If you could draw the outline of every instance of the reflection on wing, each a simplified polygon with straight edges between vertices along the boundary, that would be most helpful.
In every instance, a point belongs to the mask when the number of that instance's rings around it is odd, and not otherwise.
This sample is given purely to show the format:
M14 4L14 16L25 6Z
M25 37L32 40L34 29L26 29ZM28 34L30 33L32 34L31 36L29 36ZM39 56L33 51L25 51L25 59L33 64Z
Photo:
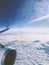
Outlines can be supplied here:
M0 32L1 33L2 33L10 29L10 28L7 27L7 28L1 31Z

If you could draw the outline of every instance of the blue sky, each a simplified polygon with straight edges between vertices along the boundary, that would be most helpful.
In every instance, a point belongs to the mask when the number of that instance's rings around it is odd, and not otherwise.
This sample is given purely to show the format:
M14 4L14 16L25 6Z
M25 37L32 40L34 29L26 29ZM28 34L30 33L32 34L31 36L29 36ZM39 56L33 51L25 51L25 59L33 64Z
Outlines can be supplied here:
M0 26L11 26L16 27L14 26L19 27L49 27L49 0L20 0L22 1L18 0L6 0L8 1L5 0L3 4L3 0L0 2L1 3L0 6Z

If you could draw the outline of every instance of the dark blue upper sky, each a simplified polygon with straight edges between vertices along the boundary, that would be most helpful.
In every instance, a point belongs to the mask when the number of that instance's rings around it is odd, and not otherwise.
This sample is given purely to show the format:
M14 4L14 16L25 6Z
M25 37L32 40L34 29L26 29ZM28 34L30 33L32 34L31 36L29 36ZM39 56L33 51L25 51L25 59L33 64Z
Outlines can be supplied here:
M16 13L17 11L25 1L26 0L0 0L0 27L5 26L9 26L13 24L16 18Z
M49 27L49 17L48 19L49 15L49 0L0 0L0 27L2 27L6 26L4 27L9 26L15 26L19 27L24 26L39 27ZM41 18L41 19L40 20L40 18ZM29 24L28 25L28 23L29 23Z

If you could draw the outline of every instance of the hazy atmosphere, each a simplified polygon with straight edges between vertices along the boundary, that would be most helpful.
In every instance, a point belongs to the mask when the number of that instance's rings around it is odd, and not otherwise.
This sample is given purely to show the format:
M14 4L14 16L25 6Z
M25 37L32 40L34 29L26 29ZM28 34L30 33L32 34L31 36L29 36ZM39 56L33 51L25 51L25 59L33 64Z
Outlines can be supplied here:
M17 27L49 27L49 0L20 0L22 1L18 0L0 0L0 27L8 27L6 26L11 27L12 25L12 27L16 26Z
M5 47L10 48L15 48L17 54L16 59L14 65L49 65L49 0L0 0L0 43L4 45ZM0 65L1 65L1 61L0 60Z

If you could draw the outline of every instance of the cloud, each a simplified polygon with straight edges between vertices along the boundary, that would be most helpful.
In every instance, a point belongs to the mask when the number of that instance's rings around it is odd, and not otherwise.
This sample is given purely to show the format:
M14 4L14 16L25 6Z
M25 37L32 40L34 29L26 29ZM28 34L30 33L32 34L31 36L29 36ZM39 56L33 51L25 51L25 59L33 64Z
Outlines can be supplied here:
M28 24L30 24L34 22L40 22L42 20L49 18L49 15L45 15L47 16L43 16L33 20L29 21Z
M32 20L31 18L29 22L28 23L28 24L32 24L33 22L37 23L36 22L42 22L43 21L44 22L46 18L46 22L49 22L49 18L48 20L49 16L49 1L48 0L46 1L47 0L39 1L38 0L36 1L37 0L33 1L34 5L35 6L31 9L33 9L32 13L33 13L32 16ZM32 6L33 6L33 5L32 4ZM33 12L33 11L34 11L35 12ZM33 14L34 14L34 15L33 16ZM44 23L43 24L44 26ZM38 25L39 24L37 24L37 25Z

